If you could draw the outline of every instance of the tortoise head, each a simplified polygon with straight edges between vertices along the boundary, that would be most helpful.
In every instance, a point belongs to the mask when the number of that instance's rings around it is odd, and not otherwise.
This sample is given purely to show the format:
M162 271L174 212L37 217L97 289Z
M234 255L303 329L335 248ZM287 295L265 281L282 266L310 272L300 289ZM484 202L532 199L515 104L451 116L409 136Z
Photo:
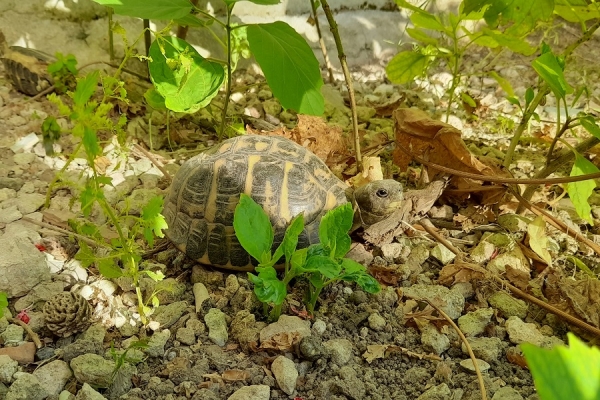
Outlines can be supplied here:
M353 194L354 202L357 207L355 218L355 222L365 227L367 227L385 219L401 206L403 198L403 187L399 182L390 179L371 182L355 190Z

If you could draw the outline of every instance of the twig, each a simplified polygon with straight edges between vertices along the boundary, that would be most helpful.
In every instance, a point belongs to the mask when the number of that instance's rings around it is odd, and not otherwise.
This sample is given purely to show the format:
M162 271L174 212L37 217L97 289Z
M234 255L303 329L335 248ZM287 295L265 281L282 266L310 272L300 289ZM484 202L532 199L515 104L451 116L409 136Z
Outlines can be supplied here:
M524 198L515 190L512 188L508 188L522 205L535 214L541 216L552 225L564 233L590 247L596 254L600 256L600 245L590 240L584 236L570 228L565 224L544 210L536 206Z
M141 152L158 168L169 181L173 181L171 176L161 163L158 162L150 152L138 144L134 144L134 147Z
M478 271L484 275L490 277L504 287L508 288L512 293L544 309L549 312L554 314L565 320L569 323L600 337L600 329L597 328L573 316L546 303L514 286L505 280L494 274L482 267L478 267ZM461 257L464 253L452 245L445 239L437 234L437 232L430 232L427 228L427 223L423 224L421 219L421 222L424 229L438 240L446 247L456 255Z
M43 345L37 334L33 331L29 325L25 323L21 320L17 318L9 318L10 322L14 324L17 324L24 328L24 329L35 344L37 349L39 349L43 347Z
M33 101L37 100L43 96L52 92L55 90L55 86L53 85L45 89L41 92L30 98L29 101Z
M230 99L232 84L232 76L231 78L232 70L232 60L231 37L232 33L231 32L231 20L232 8L229 6L227 6L227 22L225 28L226 32L227 48L227 69L226 86L223 110L222 109L220 129L218 134L221 139L225 137L225 133L227 114L228 107Z
M448 315L436 305L432 302L424 297L420 299L414 299L427 302L430 306L434 308L440 315L448 321L460 337L468 352L473 364L478 380L480 388L482 400L487 400L486 388L484 383L483 378L478 365L477 360L468 341L460 329Z
M63 229L47 223L39 221L34 220L28 217L22 217L22 220L39 226L48 229L61 233L68 236L72 236L77 238L83 241L91 246L98 247L98 246L103 247L108 247L94 241L84 236L68 230Z
M358 130L358 121L355 95L351 75L348 66L345 53L341 41L337 24L334 18L328 3L327 0L321 0L321 4L333 35L342 69L345 79L349 94L352 117L353 131L353 139L356 158L356 162L358 167L358 172L362 172L363 168L361 151L360 146L360 140Z
M317 32L322 53L323 53L324 60L328 73L329 83L332 84L334 83L334 79L332 66L330 61L325 43L321 32L320 25L317 12L318 8L318 4L316 0L310 0L311 5L312 15Z
M432 236L439 242L446 247L455 254L457 255L461 253L461 251L455 247L446 239L438 233L435 229L435 227L431 221L427 218L422 218L419 222L425 231Z

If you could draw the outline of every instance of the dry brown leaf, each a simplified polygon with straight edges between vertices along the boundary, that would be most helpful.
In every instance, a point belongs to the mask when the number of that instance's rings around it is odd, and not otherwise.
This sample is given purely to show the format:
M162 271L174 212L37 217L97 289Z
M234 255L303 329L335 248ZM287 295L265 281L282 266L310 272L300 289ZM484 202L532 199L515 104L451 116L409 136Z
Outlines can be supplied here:
M507 264L505 267L505 278L511 283L518 288L522 290L526 291L529 285L530 279L530 274L522 269L515 268L512 266Z
M385 103L375 107L376 113L379 116L387 117L392 116L394 111L400 107L404 102L406 97L404 94L394 93L390 99L385 102Z
M528 368L525 358L519 351L517 348L512 347L512 348L507 349L506 356L507 360L512 364L517 365L523 368Z
M400 276L397 268L393 267L394 266L388 267L383 266L379 267L370 267L369 272L377 281L384 284L388 286L397 286Z
M560 287L565 297L569 302L571 306L580 317L595 327L600 327L600 280L593 278L585 278L581 280L564 279Z
M381 166L381 161L379 157L363 157L363 172L356 175L348 180L348 182L352 187L357 188L374 181L383 180L383 174Z
M249 379L250 378L250 374L246 371L242 370L227 370L223 372L222 376L223 380L228 382L241 381L245 381Z
M462 140L460 131L452 126L437 120L432 119L423 111L413 108L400 108L393 113L397 147L394 153L394 162L401 170L406 171L412 158L403 152L400 147L407 149L414 155L428 161L459 171L490 176L509 176L502 169L492 164L487 165L471 154ZM480 181L457 177L452 177L452 188L462 190L462 195L464 199L483 185ZM490 204L503 196L505 189L501 188L496 190L482 192L482 198L486 200L483 204ZM432 180L443 173L431 167L425 167L426 175Z
M473 282L482 280L485 276L484 270L480 265L462 262L458 263L445 265L440 272L438 280L438 283L445 286L451 286L457 283L464 282Z
M386 357L385 356L386 349L390 346L388 345L368 345L367 348L366 352L362 355L369 364L376 359L382 358Z
M274 335L269 339L262 342L259 348L263 350L268 350L268 349L280 351L282 352L291 350L296 345L300 342L301 338L300 334L297 332L283 332Z

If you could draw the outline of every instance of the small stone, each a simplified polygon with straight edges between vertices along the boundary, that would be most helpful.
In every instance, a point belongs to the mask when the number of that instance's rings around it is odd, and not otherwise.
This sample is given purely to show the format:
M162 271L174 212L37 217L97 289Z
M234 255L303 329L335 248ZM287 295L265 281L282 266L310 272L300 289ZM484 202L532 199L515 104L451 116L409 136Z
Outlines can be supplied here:
M353 347L352 343L347 339L333 339L323 343L325 348L329 351L331 357L331 361L337 365L341 366L345 365L351 361L353 357Z
M205 315L204 319L209 331L209 339L219 346L223 347L226 343L228 339L227 323L226 320L225 315L220 309L213 308Z
M530 219L515 214L509 213L498 215L497 221L499 225L507 230L512 233L521 232L526 232L528 226L531 221Z
M520 299L513 297L509 294L504 291L497 291L491 295L488 299L489 304L494 308L499 310L507 317L515 316L521 318L525 318L527 314L528 308L527 303Z
M432 324L427 324L421 328L421 341L425 349L434 353L435 354L439 355L450 348L450 341L448 337L442 333L438 331L436 327Z
M0 382L8 384L12 382L13 375L17 372L18 368L18 362L7 355L0 355Z
M382 257L389 262L393 262L400 257L405 246L400 243L385 243L380 248L382 253Z
M145 353L150 357L162 357L165 351L164 347L166 344L170 337L170 331L167 329L163 329L165 330L155 332L150 338L148 342L148 347L145 349Z
M512 344L519 344L525 342L530 343L545 348L551 348L557 345L562 345L565 343L558 338L545 336L539 331L535 324L523 322L519 317L509 317L505 324L507 333Z
M18 325L10 324L0 335L3 340L3 343L8 345L15 344L22 342L24 337L24 328Z
M62 390L73 374L67 363L62 360L55 360L42 366L34 371L32 375L36 376L41 385L45 388L49 395L59 395Z
M443 286L439 285L416 284L410 287L403 288L403 291L406 296L412 298L425 298L437 304L453 321L461 316L465 300L460 293L455 292Z
M507 345L498 337L482 337L480 338L468 338L469 344L475 356L476 357L490 363L498 361L501 355L503 350ZM468 356L468 351L464 343L461 346L464 354Z
M177 330L176 335L176 340L177 340L186 345L191 345L195 343L196 341L196 336L193 330L194 329L182 327Z
M480 263L486 263L491 259L494 254L496 250L496 246L491 243L484 240L485 241L480 241L478 245L470 251L471 258L473 262Z
M378 313L372 313L368 318L369 327L374 330L377 331L381 331L385 328L386 324L386 322L384 318Z
M327 325L324 321L320 319L316 319L312 326L312 331L317 335L321 335L326 331Z
M107 399L95 390L88 384L84 383L82 387L77 393L77 394L74 398L74 400L105 400ZM59 400L63 400L62 397L59 397Z
M19 211L17 206L13 204L13 206L0 210L0 223L3 224L8 224L12 222L16 221L22 218L23 214Z
M152 317L153 320L159 323L161 327L166 328L171 326L176 323L183 314L187 308L187 302L184 301L175 302L164 306L159 306L156 310L155 314Z
M443 264L441 265L445 265L451 262L457 256L445 246L439 243L431 250L431 255L437 259Z
M470 358L464 360L460 362L460 366L467 371L471 373L475 374L475 368L472 360ZM490 368L490 364L484 361L479 359L475 359L481 373L485 373Z
M266 385L252 385L250 386L245 386L239 389L229 396L227 400L270 400L270 387Z
M296 385L296 381L298 377L298 372L295 365L293 361L283 356L278 356L273 362L271 366L271 370L279 386L286 394L291 395L295 390Z
M432 207L428 212L428 214L431 218L435 218L443 220L452 221L452 220L454 216L454 212L451 206L447 205L443 205L438 207L436 206Z
M363 265L370 265L374 258L371 252L367 251L363 244L359 243L353 243L351 249L346 255L346 257L351 259Z
M296 316L282 315L277 322L270 324L260 331L260 341L264 342L270 339L275 335L281 333L297 334L300 339L305 336L311 336L310 324L306 321Z
M15 380L10 387L5 397L6 400L20 400L24 399L31 400L42 400L47 398L48 394L45 388L40 383L38 379L34 375L27 373L15 373Z
M485 327L490 323L494 312L492 308L482 308L472 312L470 312L458 318L458 325L465 336L476 336L484 332Z
M302 357L310 361L314 361L322 357L325 352L325 348L322 343L320 338L311 336L307 336L302 338L299 344L300 353Z
M74 375L78 382L83 383L87 383L93 386L106 388L110 386L112 379L112 374L115 366L114 361L105 359L101 356L96 354L83 354L70 361L70 366L73 371Z
M452 392L446 383L442 383L442 384L432 387L427 390L416 399L418 400L429 400L448 399L452 398Z
M240 285L236 275L232 274L231 274L227 276L225 283L225 289L223 295L226 299L230 299L233 297L240 287Z
M522 400L524 399L519 392L515 389L509 386L506 386L499 388L494 394L491 399L492 400Z

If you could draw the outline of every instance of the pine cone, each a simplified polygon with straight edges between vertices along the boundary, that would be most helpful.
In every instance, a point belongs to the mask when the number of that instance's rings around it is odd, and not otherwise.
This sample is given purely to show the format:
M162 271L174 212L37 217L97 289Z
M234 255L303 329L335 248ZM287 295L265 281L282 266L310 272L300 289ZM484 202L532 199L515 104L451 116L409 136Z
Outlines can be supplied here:
M70 292L62 292L49 299L45 304L43 310L47 328L58 336L67 337L84 330L89 326L92 312L91 308L86 299L78 294Z

